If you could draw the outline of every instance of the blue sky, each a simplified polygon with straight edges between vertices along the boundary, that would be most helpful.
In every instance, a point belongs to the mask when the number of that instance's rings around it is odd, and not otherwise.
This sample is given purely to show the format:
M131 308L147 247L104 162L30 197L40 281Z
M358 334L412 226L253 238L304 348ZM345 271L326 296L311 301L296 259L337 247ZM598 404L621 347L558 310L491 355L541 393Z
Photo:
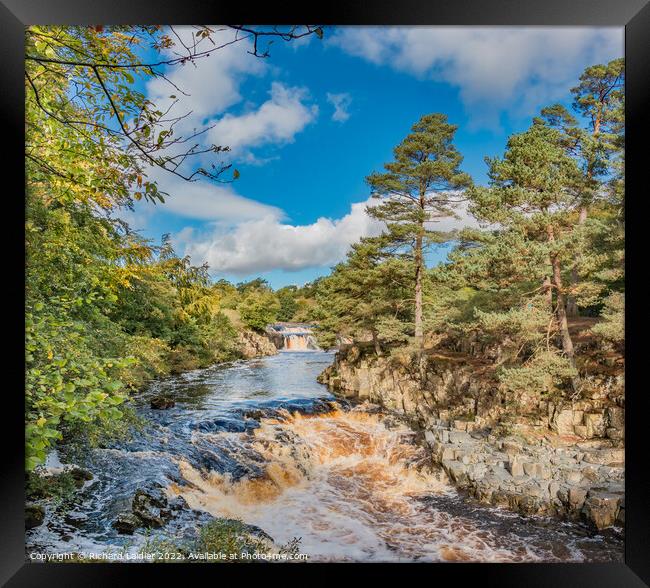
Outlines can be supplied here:
M158 170L151 173L170 195L164 205L138 204L134 212L126 211L122 216L145 235L157 241L162 233L171 233L179 254L190 254L194 263L209 262L212 277L240 281L258 276L268 279L274 287L309 281L329 271L329 267L344 258L349 245L363 235L374 234L381 228L363 212L370 193L363 179L391 158L392 150L423 113L442 112L458 127L455 144L464 156L463 168L479 183L486 183L485 155L500 155L510 134L524 130L541 107L558 101L570 105L570 88L587 65L605 62L623 55L623 29L571 28L492 28L415 27L401 28L327 28L323 41L315 37L291 43L275 41L266 60L249 55L246 39L190 65L168 71L168 75L188 96L182 95L162 80L149 81L143 91L162 106L173 93L181 98L174 111L180 115L192 110L179 132L214 124L204 141L230 145L233 151L225 157L242 173L233 184L216 184L203 180L189 184ZM444 248L429 255L429 264L444 258ZM217 39L227 39L231 32L217 32ZM472 223L466 219L441 228Z

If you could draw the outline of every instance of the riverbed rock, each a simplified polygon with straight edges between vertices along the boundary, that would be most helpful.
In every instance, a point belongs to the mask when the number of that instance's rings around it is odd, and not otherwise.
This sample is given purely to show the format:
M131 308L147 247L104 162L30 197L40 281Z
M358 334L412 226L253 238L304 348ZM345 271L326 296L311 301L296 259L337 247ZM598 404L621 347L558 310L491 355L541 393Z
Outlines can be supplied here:
M66 470L74 480L76 487L81 488L88 481L93 480L93 474L89 471L85 469L75 465Z
M144 526L151 527L162 527L166 521L170 519L172 515L168 500L162 487L157 485L151 485L137 490L132 501L132 513L141 521Z
M43 506L36 504L27 504L25 507L25 529L28 530L39 526L43 523L45 515L45 510Z
M137 528L141 526L141 521L134 513L125 512L119 514L112 524L113 527L121 534L132 535Z
M174 407L176 402L172 399L167 397L156 397L151 399L150 403L151 409L162 410L166 410Z
M621 503L621 494L604 491L593 490L589 492L584 504L583 511L585 518L599 530L612 526L617 520L618 513Z
M81 512L71 511L65 514L64 521L70 525L76 527L80 527L84 525L88 520L88 516Z

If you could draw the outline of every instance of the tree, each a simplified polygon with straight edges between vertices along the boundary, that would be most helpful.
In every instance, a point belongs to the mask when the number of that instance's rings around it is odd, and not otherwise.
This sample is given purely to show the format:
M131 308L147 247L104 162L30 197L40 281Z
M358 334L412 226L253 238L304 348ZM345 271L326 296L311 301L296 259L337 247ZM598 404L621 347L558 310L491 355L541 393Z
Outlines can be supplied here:
M168 243L157 249L114 216L118 208L131 208L137 199L162 204L164 195L147 175L155 166L191 182L202 176L213 181L231 181L237 174L225 177L230 166L219 161L227 146L198 146L198 137L205 129L181 136L175 131L185 114L175 116L148 101L134 84L154 77L166 79L170 68L191 64L223 48L214 40L230 30L230 43L247 43L254 57L268 57L265 40L281 39L288 41L308 34L323 34L318 27L250 27L234 25L222 29L200 26L185 30L190 40L173 27L143 26L32 26L25 29L26 292L26 466L29 471L42 462L55 442L73 442L85 447L100 434L110 434L124 423L126 394L149 377L169 372L172 354L189 356L188 369L214 361L216 347L228 354L228 344L215 345L220 332L232 337L227 320L216 312L219 297L207 282L207 268L194 266L174 254ZM170 94L183 91L170 83ZM147 61L142 57L147 51L155 56ZM198 167L197 159L209 161Z
M510 137L504 158L488 158L490 187L472 187L467 193L470 203L469 210L481 221L498 224L503 231L514 230L520 234L526 247L536 255L540 250L546 253L551 286L555 297L554 313L561 338L562 349L574 369L574 347L568 328L566 290L562 266L568 264L575 254L572 244L572 215L575 198L575 184L578 171L576 164L563 147L562 136L558 130L540 125L533 125L528 131Z
M276 293L280 303L280 310L278 314L278 320L286 322L292 320L298 309L298 303L296 299L298 291L297 285L290 285L277 290Z
M241 282L236 285L237 290L241 294L245 294L251 291L256 290L271 290L270 286L267 280L262 278L256 278L247 282Z
M365 238L353 245L345 261L336 265L331 274L318 282L316 294L319 309L318 328L321 339L327 346L333 345L337 336L371 340L378 355L382 354L382 344L404 341L406 331L413 318L411 299L413 277L410 265L403 260L388 257L384 252L385 237Z
M542 117L537 119L537 123L544 123L563 132L563 144L575 159L581 171L580 184L577 191L577 225L583 226L588 217L590 209L608 196L607 190L603 190L604 184L611 175L613 159L622 149L621 137L622 133L624 90L624 59L614 59L606 65L596 65L586 68L580 78L579 84L570 90L574 98L573 108L586 122L586 127L581 125L563 106L557 104L542 110ZM569 291L567 311L570 316L577 315L576 297ZM571 285L576 286L579 281L579 257L571 270Z
M280 304L277 298L273 292L268 290L251 290L245 296L242 301L238 304L237 309L243 322L249 327L258 331L264 331L268 325L276 321L280 308Z
M412 132L394 149L394 161L384 165L386 173L374 173L366 178L375 198L382 198L380 205L368 207L368 214L387 223L389 246L396 255L405 256L412 260L414 269L414 334L417 347L423 348L423 285L425 265L424 253L429 243L441 239L432 229L432 223L454 215L453 207L460 199L456 191L471 185L470 177L458 169L463 158L452 143L457 126L448 123L446 115L437 113L423 116L412 128Z

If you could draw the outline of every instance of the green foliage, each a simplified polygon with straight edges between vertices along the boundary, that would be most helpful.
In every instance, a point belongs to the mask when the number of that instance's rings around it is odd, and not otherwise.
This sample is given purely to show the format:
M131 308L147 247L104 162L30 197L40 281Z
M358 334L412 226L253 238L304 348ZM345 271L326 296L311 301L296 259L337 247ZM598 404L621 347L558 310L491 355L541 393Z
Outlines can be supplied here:
M59 474L51 475L45 475L40 473L30 472L26 474L25 494L28 500L37 500L46 499L61 502L68 500L73 497L75 493L79 488L79 484L72 472L64 471Z
M287 322L292 321L299 308L299 304L296 298L296 293L298 289L296 286L287 286L276 291L276 295L278 298L280 305L280 309L277 316L277 320Z
M260 331L264 331L267 325L276 321L281 307L280 303L277 297L273 292L266 290L250 290L244 297L242 301L238 304L237 309L243 322L251 328Z
M148 537L141 552L153 555L153 561L171 563L193 562L206 563L254 563L273 559L274 554L281 557L295 558L300 552L300 540L295 538L283 545L275 546L271 540L260 533L259 530L236 519L216 518L201 526L197 538L181 542L175 538L163 535ZM189 554L209 554L211 557L191 559Z
M591 331L596 335L604 340L617 345L621 345L625 339L625 298L623 293L619 292L612 292L605 301L604 305L604 309L602 313L603 321L593 327Z
M201 528L198 543L198 551L212 553L237 554L260 552L268 552L268 547L264 540L253 536L247 530L247 526L240 521L227 519L215 519Z
M43 461L55 441L63 438L62 429L84 423L88 428L103 427L112 420L121 419L120 405L126 400L121 380L116 379L116 372L129 364L132 360L97 356L93 349L93 339L83 324L62 320L38 303L27 311L26 324L26 465L29 470Z
M506 389L518 394L533 391L541 396L547 396L559 393L564 389L568 388L568 383L577 375L577 371L568 359L559 353L557 349L551 348L537 352L533 355L520 366L509 368L504 368L499 375L499 380Z
M30 27L26 29L26 222L25 227L26 249L26 466L29 471L42 462L55 443L86 448L101 443L107 436L123 434L134 422L125 406L129 394L150 379L180 368L192 368L237 356L233 326L219 311L219 289L211 286L206 267L195 267L175 254L167 236L158 248L134 233L118 218L120 209L131 208L135 200L163 201L163 196L144 171L154 165L170 168L163 154L182 138L173 136L170 120L134 88L135 78L145 79L156 74L154 69L138 65L138 53L143 45L169 46L159 27L116 26L106 27Z
M412 306L409 302L413 276L410 264L404 260L387 258L383 251L384 237L363 239L352 247L345 262L338 264L330 275L319 281L316 293L318 330L321 342L326 346L333 345L337 335L361 339L373 339L377 345L405 340L406 334L412 330Z

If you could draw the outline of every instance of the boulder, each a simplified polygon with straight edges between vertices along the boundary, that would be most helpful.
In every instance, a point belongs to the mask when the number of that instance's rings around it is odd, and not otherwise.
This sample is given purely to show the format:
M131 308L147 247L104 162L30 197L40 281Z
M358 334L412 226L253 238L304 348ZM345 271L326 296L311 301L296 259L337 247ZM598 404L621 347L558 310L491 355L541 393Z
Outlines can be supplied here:
M93 479L93 474L87 470L77 466L73 466L66 470L73 479L76 486L80 488L84 485L86 481L89 481Z
M575 435L581 438L586 439L587 437L587 427L584 425L575 425L574 428Z
M455 484L462 488L466 486L469 481L467 469L467 466L457 461L444 461L443 465L449 476Z
M582 508L586 499L588 493L586 489L581 487L573 486L568 489L568 502L570 506L573 510L578 511Z
M156 397L150 400L150 405L152 409L160 410L164 410L172 408L175 406L175 402L173 399L166 397Z
M582 511L585 518L599 530L612 526L616 523L622 498L620 494L603 491L591 490L588 494Z
M66 523L72 526L77 527L81 527L88 520L88 516L81 512L71 511L66 514L64 519Z
M602 465L607 466L621 466L625 460L625 451L621 448L613 448L611 449L604 449L600 450L596 449L585 453L583 460L585 463Z
M140 519L132 513L126 512L119 514L112 524L113 527L121 534L125 534L132 535L137 528L141 525Z
M620 441L624 439L624 433L622 429L614 428L615 427L610 427L606 429L606 437L615 441Z
M525 475L524 466L523 462L516 458L512 458L507 463L506 470L514 477L520 477Z
M533 478L546 480L551 478L552 474L550 467L548 465L540 463L524 463L523 466L524 472L529 476Z
M278 349L267 334L262 334L249 330L238 332L238 342L239 350L243 358L248 359L265 356L274 355L278 353Z
M25 528L26 530L34 528L42 524L45 516L45 510L42 505L32 504L27 504L25 507Z
M435 434L430 430L426 430L424 434L425 439L429 447L433 448L434 446L437 442L437 438Z
M146 527L162 527L166 521L170 519L172 515L167 498L161 486L157 485L150 485L142 489L137 490L133 498L132 505L132 512Z
M580 485L583 479L583 473L579 470L572 469L567 471L565 477L567 482L571 484Z
M464 431L453 430L449 432L449 441L452 443L471 443L473 440L469 434Z
M620 430L624 429L625 425L625 409L618 407L611 407L606 410L609 426Z

